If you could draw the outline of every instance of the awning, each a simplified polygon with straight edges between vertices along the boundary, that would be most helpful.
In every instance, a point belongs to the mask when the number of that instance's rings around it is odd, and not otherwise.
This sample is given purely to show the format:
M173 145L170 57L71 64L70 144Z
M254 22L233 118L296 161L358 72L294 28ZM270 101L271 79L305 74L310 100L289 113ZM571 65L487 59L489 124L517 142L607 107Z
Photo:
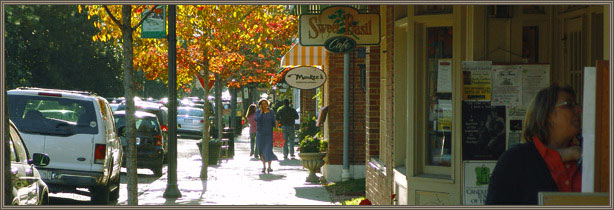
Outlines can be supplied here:
M326 56L327 50L322 46L302 46L296 42L292 47L281 60L281 67L284 68L288 67L305 66L318 66L321 68L327 64Z

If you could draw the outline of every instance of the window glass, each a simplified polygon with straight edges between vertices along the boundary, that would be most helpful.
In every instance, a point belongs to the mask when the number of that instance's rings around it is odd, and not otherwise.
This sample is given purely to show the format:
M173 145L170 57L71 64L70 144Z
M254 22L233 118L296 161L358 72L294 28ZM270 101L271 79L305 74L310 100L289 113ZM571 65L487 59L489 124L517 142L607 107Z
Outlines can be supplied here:
M427 107L427 122L426 164L436 166L450 166L452 154L451 124L452 120L452 86L451 81L452 59L452 27L428 27L427 30L427 89L426 99Z
M8 95L10 118L21 132L28 133L33 133L47 135L58 135L65 136L83 133L88 134L98 134L98 127L96 113L92 102L85 100L79 100L57 97L24 96L22 95Z
M203 117L204 115L203 116L203 112L202 110L194 109L190 109L188 115L190 116Z

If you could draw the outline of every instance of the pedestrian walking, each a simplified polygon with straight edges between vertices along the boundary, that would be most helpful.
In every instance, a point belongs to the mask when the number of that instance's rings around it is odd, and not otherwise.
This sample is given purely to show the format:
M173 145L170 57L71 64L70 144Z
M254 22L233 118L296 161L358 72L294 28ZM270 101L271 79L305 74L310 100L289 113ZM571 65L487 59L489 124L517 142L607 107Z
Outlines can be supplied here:
M256 142L257 128L257 123L255 119L255 113L257 108L255 104L251 104L248 108L247 111L246 116L250 128L249 132L250 140L250 156L254 156L255 158L259 158L259 154L258 149Z
M285 99L283 102L284 105L277 110L277 120L280 122L283 134L283 137L285 141L283 147L283 151L284 159L288 159L288 154L290 152L291 158L295 158L294 152L295 132L294 134L295 127L294 129L295 120L298 119L298 114L295 109L289 106L290 103L288 99Z
M263 164L262 172L272 172L271 161L278 160L277 156L272 152L273 146L273 128L275 125L275 115L274 110L269 109L269 102L265 99L261 99L258 103L259 109L255 113L255 120L257 123L257 138L256 140L259 151L260 158ZM268 162L268 168L267 170L265 163Z
M512 204L529 205L538 205L538 192L552 191L557 192L581 192L581 159L582 151L579 140L581 125L581 108L575 101L575 93L571 87L561 87L553 85L538 92L528 108L524 122L523 139L527 143L519 144L503 153L499 159L491 176L485 204L490 205Z

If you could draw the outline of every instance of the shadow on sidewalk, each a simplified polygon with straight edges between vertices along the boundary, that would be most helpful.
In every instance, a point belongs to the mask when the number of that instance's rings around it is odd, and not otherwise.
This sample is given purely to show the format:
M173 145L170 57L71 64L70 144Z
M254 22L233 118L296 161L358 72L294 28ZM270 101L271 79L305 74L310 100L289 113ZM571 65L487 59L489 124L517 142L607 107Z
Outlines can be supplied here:
M259 174L259 179L264 181L268 181L279 180L284 178L287 177L283 175L269 174Z
M301 166L300 161L301 160L295 159L284 159L279 162L280 165L285 166Z
M321 187L295 187L296 194L295 195L296 197L308 199L313 200L324 201L329 202L331 201L329 196L328 193L321 193L327 191Z

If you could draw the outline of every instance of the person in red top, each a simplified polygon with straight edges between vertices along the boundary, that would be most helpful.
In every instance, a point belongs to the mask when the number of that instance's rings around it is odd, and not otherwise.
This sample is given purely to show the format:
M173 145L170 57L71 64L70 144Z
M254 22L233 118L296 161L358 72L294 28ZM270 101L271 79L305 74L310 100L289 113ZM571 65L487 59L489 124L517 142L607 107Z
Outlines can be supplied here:
M524 123L523 138L524 144L520 144L503 153L499 159L490 179L486 201L487 205L515 204L528 205L536 205L538 200L538 192L552 191L567 192L581 192L581 170L580 164L582 150L579 144L578 138L581 130L581 108L575 101L575 92L569 86L561 87L553 85L538 92L528 108Z

